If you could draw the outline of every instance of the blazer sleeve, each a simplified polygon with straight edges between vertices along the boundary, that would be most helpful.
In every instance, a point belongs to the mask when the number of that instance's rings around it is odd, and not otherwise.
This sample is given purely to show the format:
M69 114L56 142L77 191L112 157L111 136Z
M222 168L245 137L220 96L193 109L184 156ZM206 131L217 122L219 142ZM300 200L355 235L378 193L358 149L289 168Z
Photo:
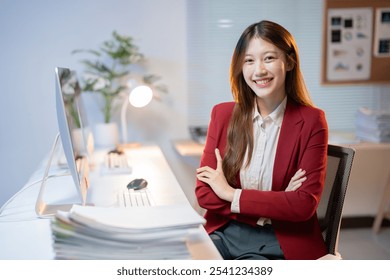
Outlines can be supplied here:
M241 214L259 217L265 217L276 220L297 222L308 220L315 214L322 192L325 179L327 155L328 127L323 111L316 109L312 109L315 113L311 113L305 117L302 122L294 126L290 125L283 127L280 136L275 161L272 191L247 190L243 190L240 199L240 210ZM287 192L284 191L292 177L299 168L306 170L306 175L307 179L297 191ZM291 151L284 150L284 146L289 146L291 144ZM284 161L284 165L276 161ZM282 185L277 185L276 181Z
M227 130L232 110L235 104L231 102L219 104L213 107L211 115L211 119L208 128L205 147L201 159L200 166L208 166L215 169L217 165L215 154L215 149L219 148L222 158L225 152ZM234 218L236 214L231 213L230 209L231 203L221 199L217 196L209 186L209 185L197 179L195 191L198 202L201 207L211 212L217 213L224 216L230 216L230 218Z

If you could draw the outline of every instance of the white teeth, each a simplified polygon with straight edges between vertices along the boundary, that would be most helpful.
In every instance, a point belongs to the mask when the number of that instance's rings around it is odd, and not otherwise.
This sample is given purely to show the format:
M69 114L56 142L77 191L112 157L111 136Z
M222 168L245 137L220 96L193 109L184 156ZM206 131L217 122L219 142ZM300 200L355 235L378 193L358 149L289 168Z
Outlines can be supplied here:
M269 82L270 80L271 79L268 79L264 80L256 80L255 82L258 84L263 85Z

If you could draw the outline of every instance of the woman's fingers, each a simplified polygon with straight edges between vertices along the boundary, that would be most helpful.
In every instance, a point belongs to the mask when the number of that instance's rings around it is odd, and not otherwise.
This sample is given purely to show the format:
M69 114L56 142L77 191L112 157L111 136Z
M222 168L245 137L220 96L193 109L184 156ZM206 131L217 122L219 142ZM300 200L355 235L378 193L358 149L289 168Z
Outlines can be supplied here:
M303 177L297 180L292 183L291 188L292 191L296 190L300 187L301 187L303 182L307 179L307 177Z
M202 181L205 181L201 179L212 179L218 176L219 175L219 171L213 169L207 166L203 166L205 167L198 168L196 177Z
M298 179L303 176L306 172L305 170L299 169L294 175L292 178L292 180L294 180Z
M291 179L289 184L285 191L294 191L301 187L303 182L308 178L305 176L306 172L305 170L299 169L294 175Z
M216 148L215 151L215 153L217 161L217 169L218 171L222 171L222 158L220 154L220 152L218 148Z
M221 174L222 168L222 158L221 156L218 148L216 148L215 151L215 153L217 161L217 168L215 169L213 169L208 166L204 166L197 169L197 178L204 182L206 181L202 180L204 178L211 179L215 178Z

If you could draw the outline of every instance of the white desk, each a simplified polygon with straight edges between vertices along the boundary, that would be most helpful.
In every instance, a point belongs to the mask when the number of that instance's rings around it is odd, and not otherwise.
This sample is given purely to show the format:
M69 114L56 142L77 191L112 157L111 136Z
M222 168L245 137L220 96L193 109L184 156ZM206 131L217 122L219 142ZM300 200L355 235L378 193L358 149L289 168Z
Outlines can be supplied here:
M32 176L27 184L23 187L21 191L5 208L0 217L0 259L7 260L15 260L19 259L28 260L34 259L45 260L53 259L55 255L53 251L50 224L50 219L41 219L36 216L34 207L41 183L31 185L34 181L41 180L45 166L43 164ZM180 203L189 203L158 146L142 146L126 151L133 169L131 175L109 175L101 176L98 163L90 175L91 184L88 201L98 206L113 206L115 202L115 196L110 196L116 188L125 185L132 179L141 177L146 179L157 205L166 205ZM50 178L47 183L45 199L48 203L65 203L77 201L76 194L70 176ZM222 259L203 227L199 227L199 232L194 241L189 244L189 249L194 259ZM96 163L101 162L104 153L98 151L94 159ZM55 170L51 173L65 172L63 170Z
M390 175L390 143L353 143L342 145L356 149L356 151L352 168L343 212L343 216L348 217L376 217Z

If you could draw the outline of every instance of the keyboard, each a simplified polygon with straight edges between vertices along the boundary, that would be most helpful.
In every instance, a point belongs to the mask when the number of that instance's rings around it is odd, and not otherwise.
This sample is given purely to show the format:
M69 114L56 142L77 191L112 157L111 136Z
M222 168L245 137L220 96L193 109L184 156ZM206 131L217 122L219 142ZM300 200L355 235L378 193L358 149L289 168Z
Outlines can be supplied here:
M140 190L129 189L125 188L118 192L118 203L119 207L146 207L155 205L154 201L150 192L148 188L138 189Z
M126 174L131 173L132 169L128 162L128 159L125 153L114 150L107 153L104 159L102 171L105 174Z

